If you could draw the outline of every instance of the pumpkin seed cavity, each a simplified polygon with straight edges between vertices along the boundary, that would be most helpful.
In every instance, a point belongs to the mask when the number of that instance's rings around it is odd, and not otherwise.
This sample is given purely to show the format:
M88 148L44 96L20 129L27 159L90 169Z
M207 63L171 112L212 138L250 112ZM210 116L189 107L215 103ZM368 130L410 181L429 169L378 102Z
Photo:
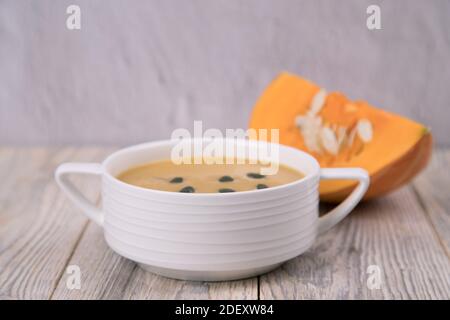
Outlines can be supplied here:
M171 182L169 183L181 183L183 182L183 178L181 177L175 177L169 181Z
M325 123L320 116L320 112L325 105L326 101L327 93L324 89L320 89L312 99L307 112L302 115L298 115L295 119L295 124L302 134L306 148L310 151L321 154L324 152L333 156L337 156L342 149L352 146L356 136L364 143L369 143L373 138L373 124L367 119L361 119L355 124L349 127L339 126L335 124L329 125ZM348 103L343 107L345 112L353 113L358 111L358 107L352 103Z

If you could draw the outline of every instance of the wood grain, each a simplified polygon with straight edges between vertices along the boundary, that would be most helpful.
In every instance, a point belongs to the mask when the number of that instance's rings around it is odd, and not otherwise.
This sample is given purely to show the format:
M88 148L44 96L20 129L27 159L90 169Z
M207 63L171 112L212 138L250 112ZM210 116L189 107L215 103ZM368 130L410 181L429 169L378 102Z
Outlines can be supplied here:
M2 183L0 189L0 297L14 299L49 299L59 279L87 221L62 194L53 179L53 174L57 165L69 159L76 161L89 161L101 159L102 155L97 149L91 149L87 148L82 151L70 148L64 148L60 150L36 149L0 149L0 173ZM93 198L98 194L98 188L94 188L90 181L76 179L88 197Z
M442 245L450 258L450 150L436 150L433 155L432 160L426 171L416 179L413 186L416 191L420 201L426 212L433 226L437 233Z
M161 277L143 270L133 262L121 257L109 249L103 238L103 232L97 225L90 223L68 265L78 265L82 271L81 290L68 290L66 284L67 274L63 275L51 299L176 299L257 299L257 278L241 281L215 283L182 281Z
M311 250L270 273L257 278L230 282L212 283L180 281L161 277L144 271L134 263L119 256L107 247L100 228L87 220L60 191L52 178L57 164L68 161L99 161L112 150L101 148L0 148L0 250L0 299L255 299L319 299L450 299L449 218L449 151L437 151L429 168L410 185L385 198L360 205L353 214L336 227L320 237ZM83 177L74 181L91 200L97 199L99 190L98 181ZM69 290L66 285L68 265L78 265L81 270L81 290ZM369 289L367 268L372 265L380 266L381 272L381 289Z
M412 188L406 187L382 199L362 204L343 222L319 238L316 245L307 253L283 265L280 269L261 277L260 292L261 299L438 299L450 299L450 261L443 250L435 233L416 198ZM367 272L370 265L379 266L381 273L381 289L369 289L367 285L370 276Z
M87 230L82 234L80 242L67 264L70 265L76 265L80 268L81 274L81 287L79 290L75 289L69 290L66 284L69 274L64 274L61 278L51 299L122 299L125 288L136 266L135 263L122 257L115 253L109 248L104 240L102 229L90 221Z
M181 281L162 277L146 272L139 268L136 268L125 292L124 298L129 299L258 299L258 279L255 277L247 280L226 282L199 282Z

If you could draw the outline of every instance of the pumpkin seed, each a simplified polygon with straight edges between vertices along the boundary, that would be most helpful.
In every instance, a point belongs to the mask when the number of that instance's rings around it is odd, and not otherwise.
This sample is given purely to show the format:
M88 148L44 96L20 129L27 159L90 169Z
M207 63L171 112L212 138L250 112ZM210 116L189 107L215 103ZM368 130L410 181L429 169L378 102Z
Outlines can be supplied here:
M327 95L327 91L321 88L314 96L311 102L309 112L313 115L315 115L319 113L323 107L325 103Z
M322 126L322 118L314 115L308 112L307 116L297 116L295 120L296 124L299 128L304 139L305 145L310 151L320 153L321 149L319 141L319 136L320 130Z
M360 119L357 124L357 133L359 138L365 143L367 143L371 141L373 137L373 130L371 122L367 119Z
M183 182L183 178L181 177L175 177L169 181L171 182L169 183L181 183Z
M219 178L219 182L231 182L235 180L230 176L226 176L228 175L224 176L223 176Z
M320 132L320 136L322 145L327 152L333 155L337 155L339 151L339 145L336 136L334 132L331 128L327 127L323 127L321 131Z
M264 184L259 184L255 187L257 187L257 189L263 189L268 188L268 186Z
M219 189L219 193L226 193L235 192L235 190L228 188L221 188L223 189Z
M265 175L264 175L257 173L247 173L247 177L254 179L260 179L265 178Z
M195 189L191 186L187 186L183 188L178 192L185 193L195 193Z

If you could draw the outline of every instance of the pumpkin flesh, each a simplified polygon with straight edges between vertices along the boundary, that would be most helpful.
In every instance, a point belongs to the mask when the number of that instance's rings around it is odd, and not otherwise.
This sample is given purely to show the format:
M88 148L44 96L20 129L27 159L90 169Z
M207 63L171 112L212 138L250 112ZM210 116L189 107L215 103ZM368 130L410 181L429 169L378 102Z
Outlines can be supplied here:
M249 126L255 129L279 129L279 142L308 152L314 156L322 167L361 167L367 170L371 178L371 185L364 199L372 198L386 193L409 181L412 177L426 165L431 153L432 138L430 132L423 125L401 116L378 109L363 101L351 101L340 92L333 92L327 95L324 105L318 114L324 125L331 127L345 127L349 132L360 119L366 119L371 123L373 130L373 136L369 142L364 142L356 136L351 144L340 149L336 155L325 152L317 152L307 149L301 130L296 126L295 119L300 115L304 115L308 112L312 100L321 88L312 82L288 73L283 73L271 83L254 107ZM328 180L321 182L320 189L321 199L332 202L340 201L348 195L355 185L355 181L345 180Z

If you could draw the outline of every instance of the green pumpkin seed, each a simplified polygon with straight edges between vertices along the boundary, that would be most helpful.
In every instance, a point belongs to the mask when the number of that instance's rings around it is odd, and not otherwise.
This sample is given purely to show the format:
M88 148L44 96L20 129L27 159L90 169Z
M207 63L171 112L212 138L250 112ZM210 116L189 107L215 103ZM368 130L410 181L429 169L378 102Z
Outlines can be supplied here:
M247 177L254 179L260 179L265 178L265 175L264 175L257 173L247 173Z
M228 188L221 188L223 189L219 189L219 193L226 193L235 192L235 190Z
M185 193L195 193L195 189L191 186L187 186L183 188L178 192Z
M219 182L231 182L235 180L230 176L226 176L228 175L224 176L223 175L220 179L219 177Z
M183 178L181 177L175 177L169 181L171 182L169 183L181 183L183 182Z

